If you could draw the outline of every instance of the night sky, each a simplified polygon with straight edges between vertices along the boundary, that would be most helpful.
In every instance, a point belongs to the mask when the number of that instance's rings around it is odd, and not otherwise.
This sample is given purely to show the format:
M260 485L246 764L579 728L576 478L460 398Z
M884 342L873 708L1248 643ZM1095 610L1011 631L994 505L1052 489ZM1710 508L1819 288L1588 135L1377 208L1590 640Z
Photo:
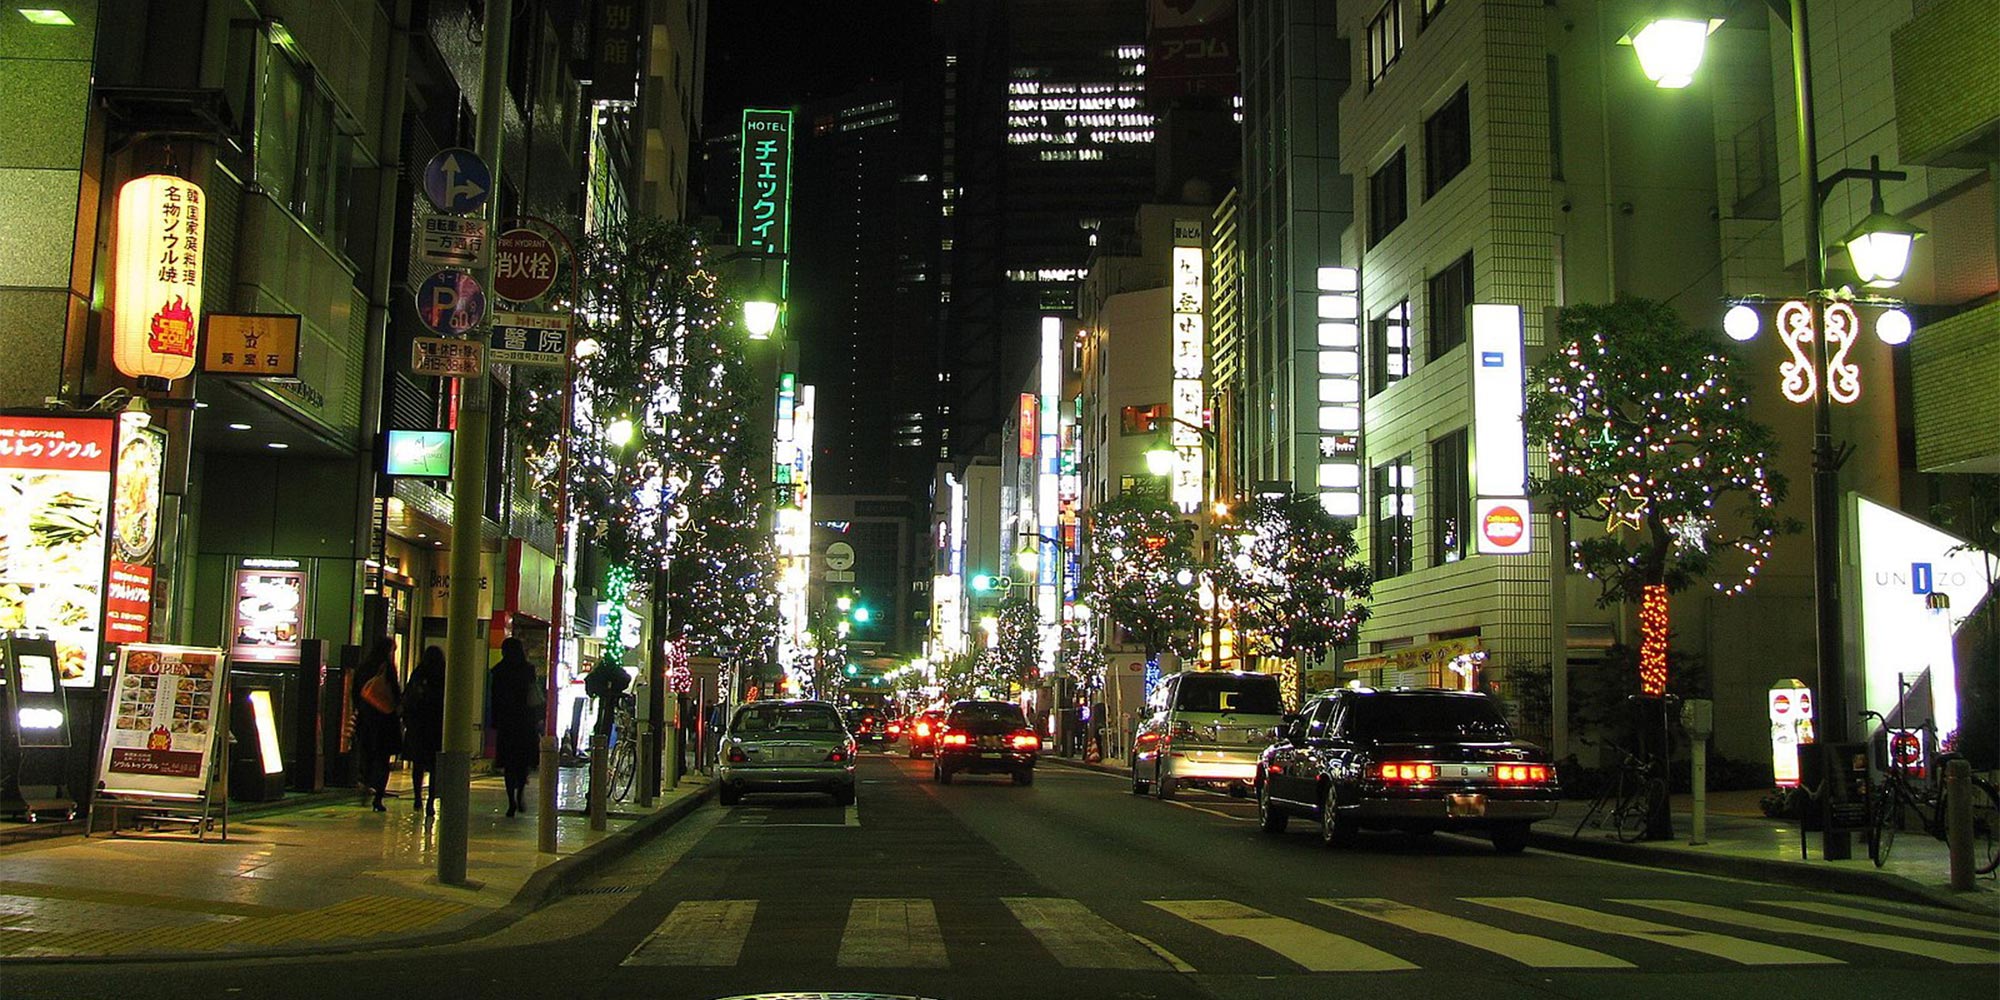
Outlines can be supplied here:
M786 107L838 94L870 82L899 79L912 53L923 52L929 35L931 0L715 0L710 5L711 28L705 99L706 131L710 134L730 129L743 106Z

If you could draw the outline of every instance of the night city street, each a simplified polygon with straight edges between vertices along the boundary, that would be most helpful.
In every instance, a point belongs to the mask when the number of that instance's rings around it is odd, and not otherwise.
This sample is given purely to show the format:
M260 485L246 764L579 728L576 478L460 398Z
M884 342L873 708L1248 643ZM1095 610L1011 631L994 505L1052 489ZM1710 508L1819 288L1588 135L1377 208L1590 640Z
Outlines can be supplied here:
M474 998L713 998L781 991L859 991L965 1000L1031 997L1235 998L1328 996L1681 997L1693 992L1728 1000L1784 995L1860 1000L1918 987L1936 997L1990 996L2000 958L2000 926L1967 914L1542 853L1502 858L1479 839L1374 835L1354 849L1326 850L1306 831L1273 838L1257 832L1249 802L1195 792L1168 803L1134 797L1118 777L1048 764L1030 789L992 778L932 785L925 761L866 755L859 806L845 811L809 795L753 798L731 810L709 805L573 894L490 938L414 952L383 947L326 959L218 960L169 965L0 965L8 1000L93 1000L123 996L345 998L364 988Z

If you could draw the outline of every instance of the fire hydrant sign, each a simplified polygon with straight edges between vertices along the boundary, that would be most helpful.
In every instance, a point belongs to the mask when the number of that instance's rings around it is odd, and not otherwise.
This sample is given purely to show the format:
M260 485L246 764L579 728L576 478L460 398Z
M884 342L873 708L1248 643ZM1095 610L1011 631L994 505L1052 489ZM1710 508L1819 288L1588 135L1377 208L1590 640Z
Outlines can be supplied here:
M412 374L450 378L474 377L483 373L486 365L483 344L474 340L447 338L420 337L413 340Z
M570 319L566 314L548 313L518 313L501 311L494 314L490 339L489 359L496 363L560 368L565 367Z
M417 243L418 258L423 263L443 267L476 268L486 266L489 246L487 225L483 219L432 215L422 217Z
M206 787L214 761L218 723L227 708L221 700L226 661L222 649L134 644L122 647L113 676L106 731L97 766L99 789L113 793L199 797Z
M532 229L516 228L501 233L497 242L494 289L501 299L516 302L526 302L538 299L549 291L556 279L558 260L556 248L548 238Z

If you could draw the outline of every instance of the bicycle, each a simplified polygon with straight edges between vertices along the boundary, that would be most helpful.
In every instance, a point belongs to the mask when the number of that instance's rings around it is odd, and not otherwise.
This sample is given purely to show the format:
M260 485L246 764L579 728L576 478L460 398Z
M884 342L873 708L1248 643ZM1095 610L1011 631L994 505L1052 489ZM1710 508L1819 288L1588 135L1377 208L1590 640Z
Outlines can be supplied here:
M1632 843L1646 838L1650 831L1652 818L1658 805L1666 799L1668 792L1662 766L1658 759L1648 755L1642 757L1615 744L1606 743L1623 755L1612 782L1601 789L1573 832L1572 837L1579 837L1586 827L1602 828L1607 821L1611 824L1614 836L1620 843Z
M1943 842L1948 839L1949 799L1945 787L1923 785L1911 776L1905 753L1906 741L1916 740L1915 751L1935 745L1933 725L1927 720L1918 732L1891 730L1883 714L1868 710L1861 713L1864 724L1872 718L1885 730L1883 780L1870 788L1869 853L1876 868L1887 864L1897 833L1906 825L1906 811L1920 830ZM1982 777L1972 775L1974 863L1977 874L1990 874L2000 868L2000 791ZM1939 775L1956 754L1932 754L1931 770Z
M637 741L631 736L636 730L634 703L630 695L620 697L614 709L608 772L607 801L624 802L631 793L637 772Z

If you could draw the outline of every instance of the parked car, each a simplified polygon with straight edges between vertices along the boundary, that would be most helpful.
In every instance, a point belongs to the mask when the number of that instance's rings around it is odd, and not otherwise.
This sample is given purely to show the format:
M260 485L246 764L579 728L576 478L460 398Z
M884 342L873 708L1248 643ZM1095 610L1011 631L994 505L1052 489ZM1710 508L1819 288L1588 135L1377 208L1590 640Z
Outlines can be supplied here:
M1484 829L1500 853L1516 853L1525 847L1532 822L1554 816L1558 800L1557 774L1546 750L1513 737L1496 702L1483 694L1432 689L1353 689L1314 700L1261 755L1256 786L1260 822L1265 832L1282 833L1292 815L1314 819L1326 844L1348 844L1364 829L1398 829L1420 834L1439 830Z
M812 700L753 701L740 707L725 730L717 779L719 802L726 806L735 804L745 792L818 792L832 795L837 805L853 804L856 796L855 763L857 747L834 704Z
M998 701L960 701L951 706L944 725L935 738L933 777L939 784L950 784L957 773L1007 773L1019 785L1032 785L1040 746L1039 736L1030 726L1020 707L1014 703Z
M882 709L869 707L853 707L846 710L847 728L860 743L882 746L891 740L889 713Z
M934 751L937 733L942 728L948 713L941 709L931 709L909 717L903 735L906 742L909 757L915 759L930 755Z
M1187 671L1162 678L1135 735L1132 763L1132 791L1143 796L1150 788L1161 799L1171 799L1180 785L1191 782L1219 786L1236 794L1247 793L1254 783L1259 755L1284 719L1278 679L1275 675L1241 672Z

